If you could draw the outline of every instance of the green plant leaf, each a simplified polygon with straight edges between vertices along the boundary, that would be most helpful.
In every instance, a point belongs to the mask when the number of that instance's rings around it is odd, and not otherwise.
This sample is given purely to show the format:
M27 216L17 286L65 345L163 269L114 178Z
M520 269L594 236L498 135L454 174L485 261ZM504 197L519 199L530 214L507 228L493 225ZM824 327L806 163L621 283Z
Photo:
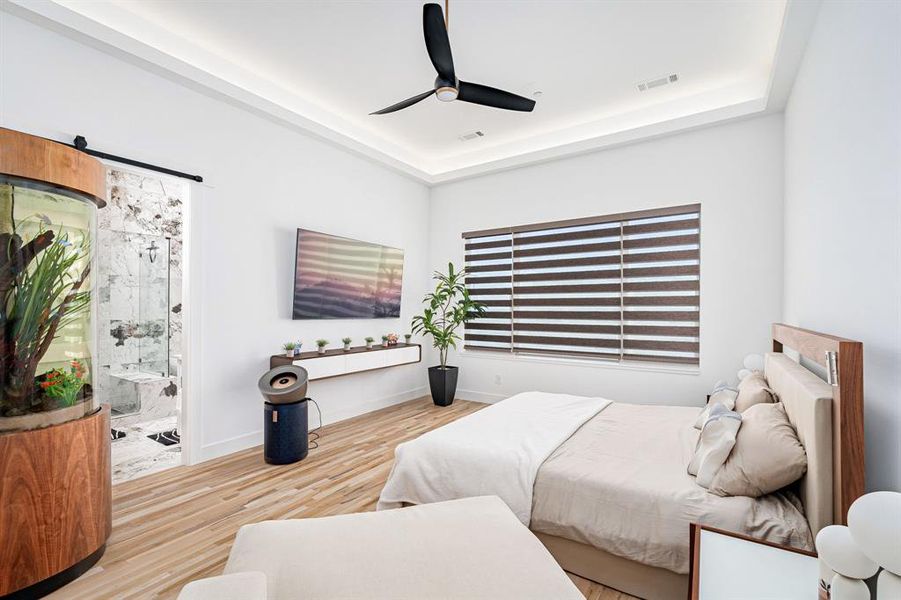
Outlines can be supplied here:
M452 262L448 262L447 274L435 271L433 278L437 283L434 291L424 297L422 314L414 316L411 321L412 333L424 333L433 337L433 346L439 350L441 358L441 366L446 367L447 351L449 347L457 348L456 341L462 339L456 332L458 328L467 322L484 315L486 310L483 304L473 300L465 284L466 268L456 270Z

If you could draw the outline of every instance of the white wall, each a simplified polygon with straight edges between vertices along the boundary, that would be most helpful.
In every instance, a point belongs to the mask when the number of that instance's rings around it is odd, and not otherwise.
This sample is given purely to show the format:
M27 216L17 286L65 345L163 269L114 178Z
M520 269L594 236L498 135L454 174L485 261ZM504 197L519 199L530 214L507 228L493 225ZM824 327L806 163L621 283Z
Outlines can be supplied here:
M782 245L783 143L781 114L729 124L432 188L429 260L436 270L448 262L463 263L463 231L701 202L701 365L698 373L632 370L621 367L577 366L571 361L499 357L494 353L458 352L450 361L460 366L460 398L492 400L530 389L605 396L621 401L670 404L702 404L716 379L734 379L745 354L769 350L770 323L780 319L782 296Z
M64 141L83 133L91 146L104 151L203 175L208 186L192 186L193 253L191 284L201 286L193 321L201 333L195 337L193 366L200 369L200 387L188 392L200 413L199 458L207 458L260 443L262 420L261 399L255 388L258 377L268 368L268 358L285 340L303 339L309 347L316 338L325 337L338 344L344 335L357 339L390 331L404 333L427 285L427 238L428 188L330 145L220 101L9 14L0 12L0 125ZM296 227L305 227L406 249L402 318L393 320L339 321L291 321L294 238ZM427 393L424 365L414 365L311 384L311 395L320 402L327 422Z
M785 113L785 321L863 341L865 361L865 419L868 489L901 489L901 178L901 5L897 2L823 2Z

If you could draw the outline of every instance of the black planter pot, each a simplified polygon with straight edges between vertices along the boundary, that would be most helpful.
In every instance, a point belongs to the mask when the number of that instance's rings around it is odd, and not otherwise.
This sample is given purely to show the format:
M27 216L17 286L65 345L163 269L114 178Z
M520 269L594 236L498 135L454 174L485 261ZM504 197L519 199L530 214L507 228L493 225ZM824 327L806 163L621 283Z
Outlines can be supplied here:
M438 406L450 406L454 399L459 371L458 367L450 366L443 368L439 366L428 367L429 380L431 393L434 404Z

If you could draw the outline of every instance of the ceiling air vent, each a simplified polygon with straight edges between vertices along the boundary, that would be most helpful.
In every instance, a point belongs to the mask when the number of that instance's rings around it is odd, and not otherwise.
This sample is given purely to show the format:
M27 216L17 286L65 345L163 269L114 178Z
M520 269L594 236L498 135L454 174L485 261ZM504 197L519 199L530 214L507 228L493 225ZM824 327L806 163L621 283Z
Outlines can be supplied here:
M677 74L669 74L671 75L656 78L639 83L637 87L639 91L644 92L648 90L677 82L679 78Z
M485 135L482 131L478 130L472 132L461 135L457 138L461 141L468 141L476 139L484 136Z

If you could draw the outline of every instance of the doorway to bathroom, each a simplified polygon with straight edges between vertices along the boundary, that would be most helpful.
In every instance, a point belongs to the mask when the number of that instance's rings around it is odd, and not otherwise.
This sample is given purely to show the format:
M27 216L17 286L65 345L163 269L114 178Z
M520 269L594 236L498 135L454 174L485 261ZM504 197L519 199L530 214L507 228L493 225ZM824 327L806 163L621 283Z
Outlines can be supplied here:
M183 215L190 188L186 181L111 167L108 174L108 206L98 214L98 300L97 388L101 401L111 406L112 475L114 484L182 464L181 422L182 408L182 283Z

